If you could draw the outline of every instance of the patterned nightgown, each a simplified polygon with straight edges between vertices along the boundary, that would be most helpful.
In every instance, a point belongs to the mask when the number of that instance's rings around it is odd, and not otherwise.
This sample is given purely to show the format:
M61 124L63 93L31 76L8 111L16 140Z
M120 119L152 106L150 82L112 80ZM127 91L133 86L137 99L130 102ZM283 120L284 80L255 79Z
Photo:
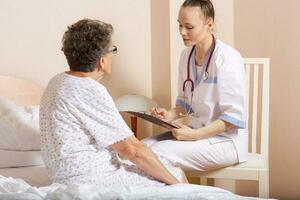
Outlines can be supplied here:
M105 186L137 185L142 186L162 186L164 184L154 179L137 168L135 165L122 162L114 151L109 146L117 142L127 138L133 134L120 115L111 97L104 86L90 78L82 78L73 76L66 73L61 73L52 78L47 87L43 96L40 107L41 150L46 167L53 182L68 184L95 184ZM170 162L160 157L162 162L177 179L181 181L181 169L173 166Z

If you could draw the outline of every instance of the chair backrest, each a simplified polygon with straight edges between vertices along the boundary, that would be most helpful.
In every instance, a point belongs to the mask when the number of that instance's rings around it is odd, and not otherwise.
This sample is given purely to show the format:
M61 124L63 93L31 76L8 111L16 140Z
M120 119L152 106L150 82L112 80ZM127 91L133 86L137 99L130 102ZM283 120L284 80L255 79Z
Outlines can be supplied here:
M246 73L247 89L247 95L246 99L247 105L247 109L249 118L247 123L248 127L250 140L249 141L249 152L256 153L260 152L268 161L269 149L268 151L269 145L269 62L269 58L244 58L244 64ZM256 145L258 141L261 145ZM257 151L259 147L260 151Z

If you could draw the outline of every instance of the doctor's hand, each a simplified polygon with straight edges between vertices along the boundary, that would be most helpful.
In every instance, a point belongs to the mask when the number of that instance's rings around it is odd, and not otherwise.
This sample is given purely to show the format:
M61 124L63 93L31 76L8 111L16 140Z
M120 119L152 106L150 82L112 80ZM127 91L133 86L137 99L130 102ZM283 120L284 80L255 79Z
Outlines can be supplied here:
M164 108L163 108L154 107L150 109L150 111L151 115L152 115L161 119L165 119L168 111Z
M174 122L174 126L175 125L179 128L177 129L172 129L172 134L177 140L186 141L192 141L197 140L195 136L195 130L183 124L178 122Z

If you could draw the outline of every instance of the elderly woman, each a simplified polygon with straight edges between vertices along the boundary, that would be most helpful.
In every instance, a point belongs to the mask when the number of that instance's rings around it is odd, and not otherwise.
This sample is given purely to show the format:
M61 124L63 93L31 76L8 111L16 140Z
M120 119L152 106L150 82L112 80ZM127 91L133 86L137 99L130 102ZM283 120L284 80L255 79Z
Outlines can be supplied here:
M111 97L104 86L97 81L107 74L111 73L112 54L117 52L117 48L111 45L112 26L97 20L84 19L70 26L63 36L63 50L71 70L59 74L51 79L46 89L41 102L40 113L41 145L41 149L44 161L52 181L65 184L93 184L107 186L137 185L142 186L161 186L167 184L175 184L182 180L186 180L180 168L173 167L166 159L156 157L144 144L137 140L118 112ZM123 162L120 158L124 159L132 162Z

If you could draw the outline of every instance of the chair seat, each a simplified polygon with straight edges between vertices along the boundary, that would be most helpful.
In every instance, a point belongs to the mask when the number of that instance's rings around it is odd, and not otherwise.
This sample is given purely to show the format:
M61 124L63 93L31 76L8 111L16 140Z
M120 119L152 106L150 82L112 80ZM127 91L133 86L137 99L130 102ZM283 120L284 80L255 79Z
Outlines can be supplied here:
M249 153L248 156L248 160L245 162L238 164L232 167L235 168L265 168L267 167L266 162L267 164L265 157L262 155L261 154Z
M219 169L215 171L210 172L192 171L186 171L186 175L190 177L196 177L217 178L230 178L244 180L258 180L259 176L259 171L263 171L267 170L266 160L263 155L253 153L249 153L248 155L248 159L246 162L232 166L227 167Z

